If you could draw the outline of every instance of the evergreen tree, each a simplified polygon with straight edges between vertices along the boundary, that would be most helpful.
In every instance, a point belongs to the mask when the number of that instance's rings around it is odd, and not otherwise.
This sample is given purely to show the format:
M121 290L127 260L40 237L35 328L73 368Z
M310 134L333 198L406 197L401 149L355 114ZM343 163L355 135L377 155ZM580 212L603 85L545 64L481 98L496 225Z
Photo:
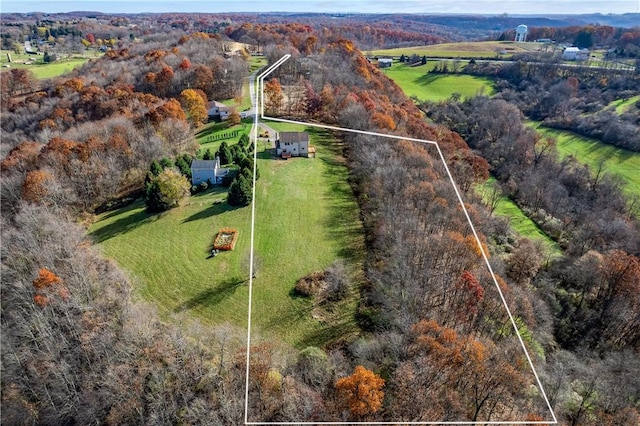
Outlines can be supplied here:
M155 160L151 163L149 171L154 177L156 177L163 171L163 167Z
M232 153L227 143L223 141L220 146L217 152L218 157L219 155L221 165L225 165L231 163L232 161Z
M191 177L191 170L190 163L186 162L184 158L181 156L176 159L175 165L181 173L185 176L190 179Z
M250 142L250 140L247 134L243 134L240 138L238 144L244 148L246 149L248 146Z
M227 200L230 205L235 206L246 206L250 204L252 200L252 190L251 181L249 180L241 173L233 181L230 186Z
M163 157L160 161L160 165L162 166L162 169L172 168L174 165L173 161L167 157Z

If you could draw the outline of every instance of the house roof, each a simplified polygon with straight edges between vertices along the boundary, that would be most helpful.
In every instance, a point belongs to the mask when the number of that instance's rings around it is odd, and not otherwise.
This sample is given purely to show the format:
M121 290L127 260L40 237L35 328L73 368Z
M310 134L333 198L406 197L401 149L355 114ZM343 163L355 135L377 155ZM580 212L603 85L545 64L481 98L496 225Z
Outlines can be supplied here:
M220 102L213 100L215 101L210 101L208 105L208 109L209 111L214 108L217 107L219 111L229 111L230 108L226 105Z
M286 143L297 142L309 142L309 134L306 132L279 132L279 138L280 142Z
M191 169L194 170L215 170L216 166L216 160L197 160L193 159L191 165Z

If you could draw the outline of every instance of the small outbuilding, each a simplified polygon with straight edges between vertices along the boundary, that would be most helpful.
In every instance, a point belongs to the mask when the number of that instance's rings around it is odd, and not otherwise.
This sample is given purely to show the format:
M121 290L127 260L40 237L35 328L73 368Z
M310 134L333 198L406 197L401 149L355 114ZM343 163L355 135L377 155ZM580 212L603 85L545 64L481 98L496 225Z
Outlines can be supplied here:
M223 177L228 173L228 169L220 167L220 158L218 157L214 160L201 160L193 159L191 165L192 181L192 185L198 185L203 182L214 184L220 183Z
M378 58L378 67L381 68L388 68L392 66L393 60L392 58Z

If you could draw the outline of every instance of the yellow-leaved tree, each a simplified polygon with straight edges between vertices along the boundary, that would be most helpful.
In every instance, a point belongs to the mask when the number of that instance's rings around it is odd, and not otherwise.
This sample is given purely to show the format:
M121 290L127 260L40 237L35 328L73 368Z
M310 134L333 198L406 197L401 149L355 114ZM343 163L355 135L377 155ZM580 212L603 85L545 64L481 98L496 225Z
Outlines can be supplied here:
M180 94L180 102L183 108L187 111L190 121L195 128L205 123L208 115L206 103L202 96L195 89L185 89Z

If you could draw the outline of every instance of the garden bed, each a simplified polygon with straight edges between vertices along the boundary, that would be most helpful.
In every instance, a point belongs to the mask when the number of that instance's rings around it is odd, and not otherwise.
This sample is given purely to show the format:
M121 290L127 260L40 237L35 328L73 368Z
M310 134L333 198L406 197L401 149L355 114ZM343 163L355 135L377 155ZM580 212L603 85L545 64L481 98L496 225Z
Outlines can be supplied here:
M238 236L238 232L236 229L228 228L221 228L217 234L213 245L213 249L226 251L233 250L237 241Z

